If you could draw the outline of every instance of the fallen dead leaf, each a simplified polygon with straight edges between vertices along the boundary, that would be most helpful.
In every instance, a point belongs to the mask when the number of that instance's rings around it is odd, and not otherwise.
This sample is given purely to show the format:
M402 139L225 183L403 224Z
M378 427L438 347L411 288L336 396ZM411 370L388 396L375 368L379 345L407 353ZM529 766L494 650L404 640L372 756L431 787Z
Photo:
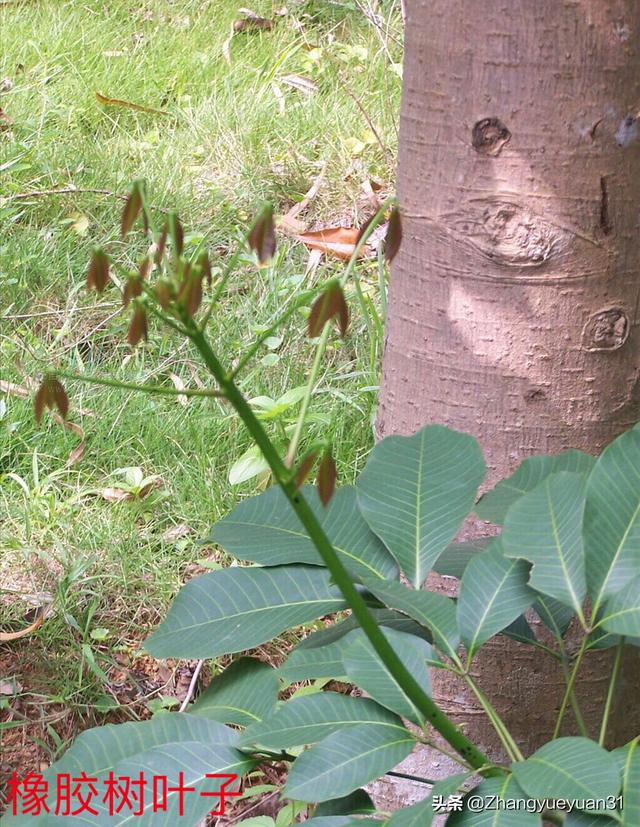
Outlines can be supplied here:
M355 251L359 232L357 228L333 227L301 234L295 237L309 248L319 250L326 255L334 256L343 260L349 260ZM360 258L365 254L366 244L364 249L360 251Z
M0 695L10 696L11 695L15 695L21 693L24 687L16 680L12 680L10 681L0 681Z
M95 95L97 100L104 105L128 109L151 114L163 115L168 115L168 112L143 105L119 99L106 96L96 91Z
M169 543L174 542L183 537L189 534L191 530L189 526L185 524L178 524L166 530L162 536L163 541Z
M172 372L169 375L175 387L179 391L185 391L185 385L181 377L176 374ZM188 397L183 394L179 394L176 398L179 404L185 407L188 405Z
M9 632L11 633L0 632L0 642L7 642L16 640L26 636L38 629L43 623L45 612L45 607L39 607L34 621L29 625L23 629L17 632Z
M29 397L31 391L27 388L4 380L0 380L0 392L24 398Z
M13 119L0 107L0 132L5 131L9 131L13 125Z
M69 468L76 464L83 456L85 449L85 442L81 442L76 448L71 451L68 458L66 463L66 467Z
M318 89L317 85L311 80L303 76L295 74L288 74L280 78L281 82L295 88L308 95L313 95Z
M101 494L104 499L109 502L116 502L129 501L134 499L134 495L130 492L120 488L109 487L102 489Z

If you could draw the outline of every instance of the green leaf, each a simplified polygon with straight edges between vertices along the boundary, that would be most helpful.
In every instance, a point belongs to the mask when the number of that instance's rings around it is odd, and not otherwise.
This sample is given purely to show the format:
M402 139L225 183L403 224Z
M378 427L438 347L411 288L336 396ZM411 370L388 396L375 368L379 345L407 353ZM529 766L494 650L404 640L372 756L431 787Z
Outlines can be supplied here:
M512 639L525 644L535 644L537 641L535 634L524 615L521 615L501 632Z
M297 646L278 670L279 677L286 683L316 679L331 678L335 680L346 679L346 674L343 660L344 642L344 637L340 637L332 643L316 648L305 648Z
M620 822L608 817L574 810L567 815L564 827L620 827Z
M315 817L304 822L305 827L384 827L384 823L378 819L368 818L353 817L349 815L336 815L332 816Z
M328 691L306 696L296 697L284 703L271 718L248 728L239 742L244 745L257 744L268 749L279 750L314 743L347 726L358 724L373 723L404 730L401 720L395 715L372 700Z
M607 632L633 637L640 637L640 575L634 578L605 604L599 623Z
M477 488L484 475L485 467L479 444L470 436L434 424L424 428L411 437L393 436L385 438L374 447L364 470L357 481L358 503L365 519L371 528L385 543L415 588L419 588L445 548L451 541L474 504Z
M530 566L523 560L508 559L503 555L500 538L496 538L488 550L479 555L469 563L462 578L457 609L458 625L470 658L489 638L500 632L531 606L537 595L527 584Z
M215 524L208 539L219 544L228 552L237 558L271 566L290 563L301 563L322 566L323 561L302 524L280 488L274 486L258 496L241 502L229 515ZM345 487L338 489L327 507L322 506L315 486L305 486L300 490L347 568L356 576L373 576L384 580L398 578L398 570L394 560L382 543L369 528L359 512L354 487Z
M542 622L547 626L557 638L562 638L566 632L574 615L572 610L552 598L540 595L532 607Z
M510 509L506 517L501 537L504 554L508 557L525 559L533 564L529 582L532 587L568 606L584 621L582 606L586 594L585 561L582 537L582 529L585 501L585 480L580 474L566 472L560 472L548 475L544 481L518 500Z
M620 763L623 783L622 788L623 805L622 816L622 827L637 827L640 823L640 735L629 744L624 747L614 751L613 755Z
M240 658L212 680L210 685L191 707L189 711L194 714L225 723L247 726L271 717L275 713L278 699L279 685L277 671L259 660L248 658Z
M366 791L362 789L358 789L352 793L342 798L328 800L319 804L315 811L314 817L319 818L324 816L364 814L375 812L376 808L374 803Z
M166 618L145 644L146 649L153 657L211 658L252 648L271 639L286 629L345 608L345 603L338 589L330 584L330 574L324 569L308 566L291 566L270 568L231 568L197 577L187 583L178 594Z
M621 436L608 446L597 461L587 483L584 532L588 591L596 613L603 601L617 592L639 573L640 567L640 428L636 427Z
M590 473L596 460L588 454L573 449L558 455L537 455L524 460L513 475L497 484L495 488L483 495L477 504L475 511L481 519L489 521L497 525L502 525L509 509L517 500L535 488L549 475L557 472L564 471L577 473L586 478Z
M385 608L370 608L369 610L377 625L425 638L428 642L432 642L432 637L424 627L404 614ZM349 615L346 619L339 622L335 622L321 630L312 633L298 644L298 648L317 648L334 642L352 630L361 628L354 615Z
M527 806L534 808L537 802L531 801L515 780L512 774L506 777L487 779L465 796L463 811L452 813L447 822L447 827L542 827L541 816L534 812L527 812ZM502 803L498 805L498 798Z
M532 798L595 799L618 795L621 784L620 772L615 757L590 739L581 737L565 737L547 743L524 762L518 762L512 765L513 772L519 784Z
M236 733L219 723L180 713L159 715L148 721L96 727L81 734L64 756L43 774L49 785L48 803L51 811L55 812L56 777L66 774L76 777L83 772L98 779L96 787L104 790L104 781L111 770L115 776L137 777L142 770L149 785L153 775L167 775L171 786L177 782L181 769L185 774L185 782L196 787L197 792L185 796L185 809L195 806L192 822L185 816L184 823L194 823L211 809L212 799L199 797L201 791L220 789L220 779L205 779L206 773L229 772L241 774L256 764L231 746L237 737ZM178 821L174 794L167 813L146 813L135 818L136 824L171 826ZM115 827L132 818L131 812L124 808L121 817L109 816L108 811L95 798L91 805L100 810L99 816L92 816L91 824ZM46 827L58 822L48 815L38 818L29 816L6 819L7 824ZM60 817L60 824L87 825L85 817Z
M347 727L332 734L300 755L291 768L284 793L286 797L304 801L324 801L346 795L377 778L398 764L410 754L416 742L410 731L377 724L363 724Z
M229 484L233 486L243 483L265 472L269 471L270 467L257 446L252 446L237 460L233 464L229 469L228 478Z
M412 806L403 808L395 812L388 821L387 827L429 827L437 815L440 801L447 801L450 795L454 794L469 777L468 772L449 777L437 782L432 788L430 795L425 799Z
M377 584L367 580L366 586L376 597L391 608L405 613L430 630L436 647L453 660L457 660L457 650L460 640L456 615L455 602L446 596L426 591L414 591L399 583Z
M344 651L343 658L346 673L348 678L364 690L383 706L404 717L420 726L424 724L424 716L407 697L401 686L391 674L363 633L356 631L349 634L345 641L349 641ZM431 656L431 646L420 638L383 628L383 633L406 668L427 694L431 692L427 661Z
M452 544L447 547L438 558L433 566L433 570L440 575L461 579L465 569L469 562L479 553L485 550L494 538L488 537L479 540Z

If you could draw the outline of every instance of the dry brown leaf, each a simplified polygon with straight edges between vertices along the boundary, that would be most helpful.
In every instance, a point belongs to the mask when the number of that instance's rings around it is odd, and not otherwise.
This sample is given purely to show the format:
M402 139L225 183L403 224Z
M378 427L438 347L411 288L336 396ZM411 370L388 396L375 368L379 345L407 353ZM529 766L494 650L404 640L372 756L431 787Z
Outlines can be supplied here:
M6 381L0 379L0 392L6 393L8 395L12 395L24 398L29 397L31 392L28 388Z
M313 280L323 255L321 250L315 249L310 249L305 271L305 277L310 285Z
M191 530L189 526L185 524L178 524L166 530L162 536L163 540L168 543L174 542L179 539L189 534Z
M0 695L10 696L21 693L23 690L23 686L18 681L14 680L0 681Z
M289 220L296 219L299 214L306 209L317 194L324 178L327 164L324 162L321 168L313 183L301 201L290 208L289 210L283 218ZM304 227L303 229L299 232L304 232Z
M277 217L276 220L277 229L287 235L294 236L298 236L304 233L306 228L306 224L293 216L287 214Z
M168 112L143 105L119 99L106 96L96 91L95 95L97 100L104 105L128 109L151 114L163 115L168 115Z
M37 614L35 620L30 625L19 631L10 633L0 632L0 642L7 642L19 639L30 634L39 628L43 623L45 611L44 612L44 607L38 607Z
M0 106L0 131L9 131L13 124L13 120Z
M330 255L345 260L350 259L356 247L359 232L357 228L335 227L299 234L296 238L310 248L319 250L326 255ZM363 256L365 251L361 250L359 256Z
M318 89L317 85L311 80L303 76L295 74L288 74L280 78L281 82L293 87L308 95L314 94Z
M261 31L259 30L270 31L273 27L273 21L268 19L257 16L234 20L233 29L235 33L239 33L249 31Z
M172 372L169 375L175 387L179 391L184 391L185 387L184 383L180 376ZM188 404L188 398L185 394L181 394L176 397L179 404L186 407Z
M83 456L86 447L84 442L81 442L75 449L71 451L68 458L66 463L66 467L69 468L76 464Z
M116 502L129 501L134 499L133 493L120 488L108 487L101 490L101 494L104 499L109 502Z

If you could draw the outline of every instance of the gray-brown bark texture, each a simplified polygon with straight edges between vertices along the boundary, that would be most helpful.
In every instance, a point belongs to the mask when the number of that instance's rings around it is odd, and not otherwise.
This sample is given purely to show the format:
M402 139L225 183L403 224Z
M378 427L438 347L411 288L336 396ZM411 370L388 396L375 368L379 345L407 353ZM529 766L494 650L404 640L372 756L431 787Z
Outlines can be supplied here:
M404 242L392 269L388 330L377 426L379 435L411 433L427 422L441 423L477 436L486 454L489 486L511 473L523 458L537 452L556 453L573 446L594 454L640 418L640 58L640 3L636 0L408 0L398 191L403 216ZM507 721L526 754L551 735L563 682L551 659L506 639L498 639L480 661L478 679ZM439 676L435 696L492 755L499 752L494 734L464 689ZM638 650L634 651L618 695L613 737L623 741L638 731ZM587 718L594 728L601 714L609 652L586 669L579 691ZM482 532L487 527L470 525L467 534Z

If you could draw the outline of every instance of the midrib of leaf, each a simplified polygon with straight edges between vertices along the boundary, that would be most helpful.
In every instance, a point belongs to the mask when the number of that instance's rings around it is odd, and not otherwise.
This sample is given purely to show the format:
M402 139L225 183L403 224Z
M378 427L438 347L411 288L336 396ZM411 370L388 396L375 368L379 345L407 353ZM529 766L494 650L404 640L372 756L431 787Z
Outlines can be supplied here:
M420 500L423 464L425 435L426 431L423 429L421 436L417 483L416 492L416 520L415 533L416 537L415 544L415 565L414 588L419 589L422 582L420 560L420 529L421 507L421 498Z
M601 586L597 599L594 604L593 613L594 618L603 600L603 595L615 566L621 554L627 539L629 533L636 520L640 514L640 499L633 515L629 522L621 540L616 550L616 552L610 564L606 577Z
M578 598L568 571L564 557L562 543L561 543L557 526L556 515L551 498L549 488L548 480L545 487L553 534L555 540L561 566L568 586L571 594L574 608L582 626L585 628L586 624L581 604Z
M496 600L500 589L508 577L515 565L519 561L515 560L511 565L508 571L507 571L495 590L493 595L481 617L480 622L477 628L476 634L472 640L470 648L470 654L475 653L476 647L476 642L481 632L487 616Z
M360 753L356 756L353 756L347 760L334 765L328 769L320 773L316 773L314 777L319 779L333 772L338 768L345 768L350 764L361 759L374 754L379 751L392 747L396 745L406 743L412 740L411 736L398 739L397 741L386 742L383 744L379 744L364 752Z
M308 535L298 531L271 525L252 522L247 520L240 522L231 524L241 526L249 526L258 529L267 529L271 531L279 532L311 542ZM342 547L334 544L334 549L349 558L357 562L367 568L379 579L385 580L385 577L369 563L362 558L358 557L353 553ZM322 565L321 561L318 565Z
M527 760L533 763L538 763L550 768L554 771L559 773L575 783L581 788L585 790L587 794L587 798L591 797L591 790L588 788L572 775L561 767L544 759L533 757Z

